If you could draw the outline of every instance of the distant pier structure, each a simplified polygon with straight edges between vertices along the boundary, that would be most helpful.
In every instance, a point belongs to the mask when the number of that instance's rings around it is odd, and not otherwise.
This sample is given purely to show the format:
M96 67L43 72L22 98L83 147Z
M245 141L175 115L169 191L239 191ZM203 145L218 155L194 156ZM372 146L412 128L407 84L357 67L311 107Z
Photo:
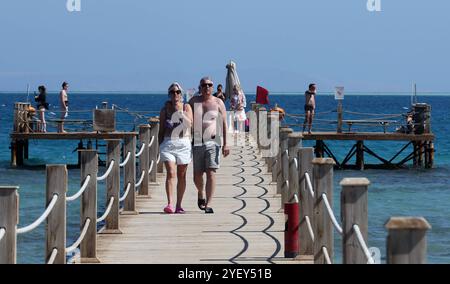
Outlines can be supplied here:
M431 130L431 106L423 103L413 103L410 111L404 114L372 114L344 111L341 104L334 110L316 114L311 133L303 132L303 141L311 140L315 141L314 150L316 158L323 158L328 157L334 159L336 169L355 169L359 170L370 169L395 169L407 167L412 160L412 167L433 169L435 151L434 144L435 136ZM366 141L388 142L386 141L396 142L399 150L391 157L384 157L386 153L377 152L366 145ZM329 145L329 141L355 141L341 161ZM294 114L286 113L281 123L282 127L302 128L303 124L304 114ZM336 113L336 119L321 119L321 115ZM379 163L371 164L365 159L366 155L374 157ZM252 109L256 110L262 106L253 103ZM358 119L344 119L346 114L352 117L358 117ZM391 127L396 127L395 131L389 131ZM389 153L393 153L392 149L387 148ZM361 120L359 116L365 116Z

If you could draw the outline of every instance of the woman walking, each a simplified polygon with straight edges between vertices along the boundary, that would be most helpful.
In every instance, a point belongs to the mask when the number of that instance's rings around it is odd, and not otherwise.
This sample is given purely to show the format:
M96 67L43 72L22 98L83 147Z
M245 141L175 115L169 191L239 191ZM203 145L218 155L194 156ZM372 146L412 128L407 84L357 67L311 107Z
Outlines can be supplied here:
M233 122L234 120L234 133L244 132L244 128L246 117L245 110L244 105L245 107L245 99L243 93L241 89L238 85L234 85L233 89L233 93L230 99L230 110L233 111L234 117Z
M164 163L167 173L165 185L168 203L164 210L165 213L184 213L182 206L182 201L186 186L186 173L188 165L191 161L191 155L192 149L190 136L193 114L190 105L183 102L182 89L180 85L176 82L169 85L168 94L170 100L166 102L160 113L160 126L159 130L160 152L160 159ZM177 191L176 204L174 197L173 190L177 180Z

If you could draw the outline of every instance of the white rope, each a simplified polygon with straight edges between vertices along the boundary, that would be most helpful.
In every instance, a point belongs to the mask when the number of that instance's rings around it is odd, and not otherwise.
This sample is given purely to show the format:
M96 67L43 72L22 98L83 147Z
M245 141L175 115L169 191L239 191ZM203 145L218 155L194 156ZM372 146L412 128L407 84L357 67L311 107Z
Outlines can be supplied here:
M148 172L148 174L150 174L152 170L154 163L154 162L152 159Z
M159 163L160 161L160 155L159 153L156 163Z
M315 239L313 230L311 222L309 216L305 216L305 220L307 225L309 234L311 238L312 242L314 242L314 238Z
M145 171L146 170L143 170L140 178L138 182L138 183L135 184L135 187L139 187L142 183L144 179Z
M144 151L145 145L147 144L143 143L140 150L136 155L136 157L137 157L141 156Z
M131 152L128 152L125 159L122 163L118 164L121 165L119 166L123 168L128 162L131 156Z
M4 237L6 233L6 229L4 228L0 228L0 241L1 241L3 237Z
M307 185L308 190L310 193L312 198L314 198L314 193L312 185L309 174L307 173L305 173L305 177Z
M322 193L322 198L323 200L328 213L334 226L338 232L338 233L342 235L343 233L343 231L341 227L338 223L329 203L327 199L327 195L324 193Z
M331 260L326 247L324 246L322 247L322 251L323 253L325 258L326 264L332 264Z
M50 202L46 209L43 213L36 221L29 225L25 227L18 229L17 230L17 234L20 234L29 232L33 230L37 227L46 219L53 209L58 199L58 195L56 194L54 194L51 201Z
M65 249L66 253L70 253L74 251L80 244L83 240L86 234L91 221L88 217L85 222L84 226L80 235L77 241L71 246Z
M125 192L122 197L119 198L119 202L123 202L126 198L129 193L129 192L131 188L131 183L128 183Z
M108 206L105 212L101 217L97 219L97 223L99 223L105 220L108 216L112 208L114 202L114 198L113 195L110 199Z
M55 260L58 253L58 250L55 248L54 247L47 263L48 264L53 264Z
M295 203L299 203L299 199L297 195L298 194L294 194L294 199Z
M112 170L113 167L115 162L116 161L112 160L106 172L103 176L97 177L97 181L102 181L107 178Z
M368 264L375 264L375 262L371 255L371 254L365 242L360 230L359 226L356 224L353 225L353 230L354 230L358 241L365 255L368 262Z
M155 136L153 135L149 143L148 147L150 148L152 145L155 139Z
M297 158L294 158L293 160L295 164L295 167L298 171L298 163Z
M77 193L70 197L66 197L66 201L71 202L69 201L73 201L79 198L83 193L86 189L88 185L91 178L91 177L92 176L88 175L85 180L79 191Z

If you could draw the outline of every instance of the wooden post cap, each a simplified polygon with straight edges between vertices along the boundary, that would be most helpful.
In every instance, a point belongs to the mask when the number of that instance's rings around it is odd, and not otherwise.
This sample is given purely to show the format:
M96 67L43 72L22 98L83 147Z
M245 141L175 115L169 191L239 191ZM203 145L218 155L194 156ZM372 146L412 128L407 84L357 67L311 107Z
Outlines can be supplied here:
M387 222L384 227L389 230L426 230L431 229L431 226L424 217L391 217Z
M150 124L159 124L159 117L153 117L148 120Z
M341 186L366 186L370 185L370 181L366 178L344 178L340 183Z
M318 165L335 165L335 163L333 159L331 158L314 158L312 162L313 164Z
M303 139L303 137L302 133L298 132L295 132L288 134L288 138L291 139Z
M285 133L287 133L288 134L293 132L293 129L292 128L284 127L280 127L280 132Z
M261 107L257 109L259 110L257 111L267 111L265 107Z
M150 128L150 125L148 124L143 124L139 125L139 128Z
M78 149L79 152L97 152L97 150L95 149Z
M17 191L19 190L19 186L8 186L0 185L0 191L6 192L9 191Z

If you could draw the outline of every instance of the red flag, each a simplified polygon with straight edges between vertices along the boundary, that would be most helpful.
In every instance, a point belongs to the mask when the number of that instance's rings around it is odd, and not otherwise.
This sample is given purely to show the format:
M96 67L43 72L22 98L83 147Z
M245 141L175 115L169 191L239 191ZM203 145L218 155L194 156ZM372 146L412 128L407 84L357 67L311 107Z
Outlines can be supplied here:
M268 95L269 95L269 91L263 87L257 86L256 97L256 103L259 104L269 104Z

